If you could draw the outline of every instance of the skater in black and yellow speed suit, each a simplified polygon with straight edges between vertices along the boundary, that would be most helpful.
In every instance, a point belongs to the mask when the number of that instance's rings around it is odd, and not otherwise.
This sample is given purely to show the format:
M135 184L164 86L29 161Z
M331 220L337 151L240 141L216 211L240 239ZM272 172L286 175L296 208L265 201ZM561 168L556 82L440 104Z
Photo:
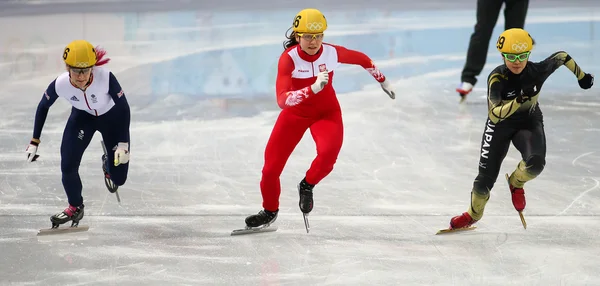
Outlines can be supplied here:
M493 70L488 77L488 118L485 125L480 151L479 172L474 181L471 197L471 204L468 211L451 219L450 226L455 229L469 226L481 219L492 188L498 176L501 165L512 142L523 158L509 177L509 181L513 205L517 211L522 211L526 204L523 185L541 173L545 166L546 146L542 112L538 104L538 100L543 84L552 73L563 65L572 71L582 89L589 89L593 84L593 76L582 71L572 57L564 51L557 52L540 62L528 62L533 43L530 35L524 29L514 28L502 32L497 41L497 48L504 59L504 63Z

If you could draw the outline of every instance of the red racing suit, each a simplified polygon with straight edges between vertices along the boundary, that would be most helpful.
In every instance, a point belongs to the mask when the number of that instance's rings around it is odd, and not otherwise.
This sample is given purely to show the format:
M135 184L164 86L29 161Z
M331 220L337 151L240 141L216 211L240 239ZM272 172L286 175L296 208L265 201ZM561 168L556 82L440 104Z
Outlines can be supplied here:
M316 185L332 171L343 143L343 126L341 110L332 84L334 71L340 64L347 64L360 65L365 69L380 83L385 81L385 77L364 53L339 46L324 43L318 53L314 55L309 55L301 50L299 45L292 46L284 51L279 59L276 86L277 103L282 109L274 126L266 147L264 157L265 161L262 171L262 178L260 184L263 201L263 208L269 211L276 211L279 207L279 199L281 191L280 176L289 157L309 127L316 146L317 154L306 174L305 179L307 183ZM325 70L329 71L329 81L321 91L315 94L310 87L316 80L318 72Z

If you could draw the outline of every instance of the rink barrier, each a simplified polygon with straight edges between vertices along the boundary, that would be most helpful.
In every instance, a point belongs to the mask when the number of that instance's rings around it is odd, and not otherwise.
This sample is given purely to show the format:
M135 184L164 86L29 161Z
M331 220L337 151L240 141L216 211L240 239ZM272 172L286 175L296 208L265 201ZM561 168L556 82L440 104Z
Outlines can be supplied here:
M173 94L202 98L234 98L273 95L278 59L283 50L284 34L289 25L289 15L295 14L295 10L266 11L259 15L242 11L127 13L49 15L17 17L0 17L0 26L12 28L0 30L0 81L17 80L50 80L64 69L60 57L65 44L74 39L83 38L106 48L113 61L108 66L125 81L122 85L131 86L140 93L159 96ZM369 55L388 77L394 79L437 71L448 71L447 80L458 80L458 75L451 79L462 67L469 39L474 23L473 11L415 11L399 12L379 10L326 12L330 24L325 41L361 51ZM600 38L599 16L585 9L562 10L558 17L555 9L540 9L530 12L526 28L535 38L538 46L532 55L532 60L539 60L557 50L567 50L576 60L578 55L594 58L597 51L595 39ZM342 66L336 73L334 87L341 93L359 90L374 80L359 67ZM496 37L501 31L501 18L492 37ZM489 45L490 56L495 53L494 44ZM64 29L78 23L82 23L77 29ZM487 61L500 63L500 58L492 58Z

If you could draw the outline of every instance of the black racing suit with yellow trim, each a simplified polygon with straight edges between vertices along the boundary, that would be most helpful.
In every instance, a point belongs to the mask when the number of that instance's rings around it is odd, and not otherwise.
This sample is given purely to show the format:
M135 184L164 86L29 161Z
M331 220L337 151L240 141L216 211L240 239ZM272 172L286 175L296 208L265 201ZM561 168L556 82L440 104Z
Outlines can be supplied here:
M555 70L564 65L574 73L579 81L586 75L566 52L561 51L553 54L541 62L528 62L523 71L517 75L512 73L505 64L494 69L488 77L488 116L483 133L480 152L479 171L473 185L473 191L481 197L489 198L489 194L498 176L501 165L508 151L511 141L521 154L522 160L510 178L511 185L520 188L528 181L534 178L541 173L545 166L546 146L542 112L538 103L539 93L545 81Z

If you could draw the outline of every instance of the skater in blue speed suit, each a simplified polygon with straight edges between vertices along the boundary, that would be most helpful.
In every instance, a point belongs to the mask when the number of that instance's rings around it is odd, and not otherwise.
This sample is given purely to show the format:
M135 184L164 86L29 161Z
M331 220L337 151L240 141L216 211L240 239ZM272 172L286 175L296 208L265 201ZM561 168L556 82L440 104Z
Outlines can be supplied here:
M43 127L50 107L58 97L62 97L70 102L73 106L63 134L61 146L61 163L62 181L68 200L69 206L63 211L50 217L53 227L73 220L73 225L77 225L84 215L84 207L82 193L82 183L78 172L83 154L97 130L101 133L108 155L102 156L104 176L116 186L124 185L127 177L129 163L130 121L130 109L121 87L113 73L99 66L106 64L110 59L103 59L105 51L95 47L85 40L77 40L68 44L64 50L63 57L67 71L60 75L49 85L38 106L35 118L33 137L26 151L28 161L33 163L38 157L37 152Z

